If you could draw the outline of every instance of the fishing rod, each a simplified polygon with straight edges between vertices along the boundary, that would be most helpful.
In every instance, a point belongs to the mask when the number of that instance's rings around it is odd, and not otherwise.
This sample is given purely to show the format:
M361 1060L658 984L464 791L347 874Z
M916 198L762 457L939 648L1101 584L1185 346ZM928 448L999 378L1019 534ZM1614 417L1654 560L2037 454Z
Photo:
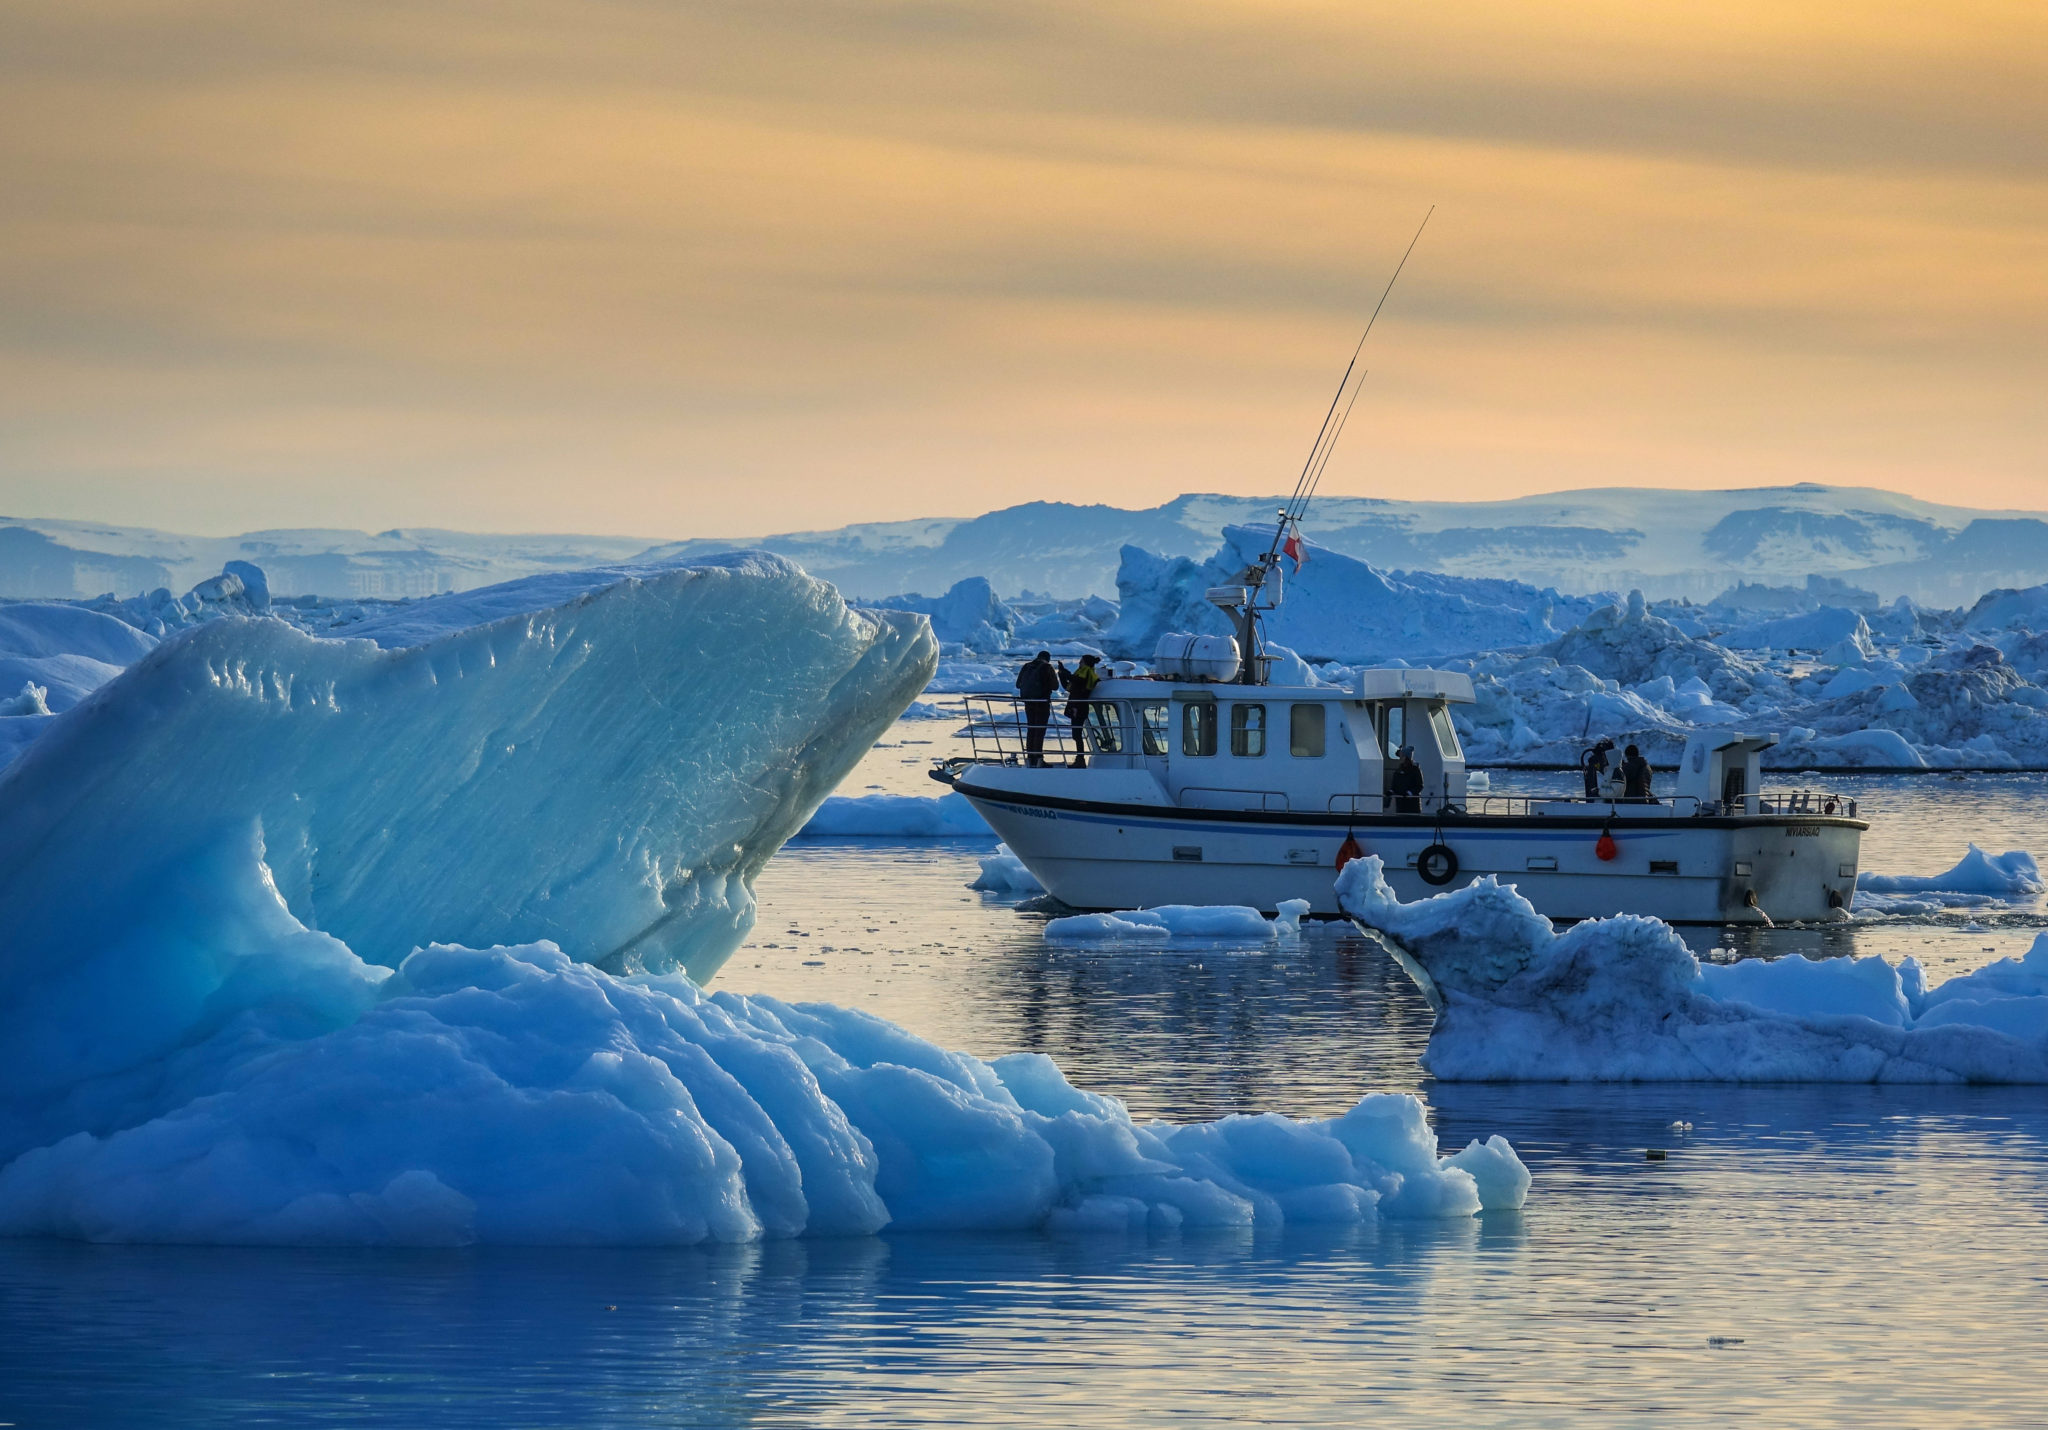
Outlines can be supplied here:
M1290 526L1297 528L1315 494L1332 451L1356 401L1366 373L1359 371L1357 383L1351 382L1362 348L1435 209L1431 205L1390 277L1354 349L1292 494L1281 510L1274 537L1261 564L1262 570L1273 567Z

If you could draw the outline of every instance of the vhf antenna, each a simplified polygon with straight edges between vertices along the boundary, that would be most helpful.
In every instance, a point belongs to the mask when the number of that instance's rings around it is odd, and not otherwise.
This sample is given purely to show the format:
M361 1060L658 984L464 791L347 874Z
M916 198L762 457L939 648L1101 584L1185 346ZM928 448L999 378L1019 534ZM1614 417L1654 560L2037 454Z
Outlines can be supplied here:
M1272 567L1290 526L1298 526L1313 498L1335 444L1361 391L1366 372L1358 371L1356 384L1351 381L1365 342L1406 263L1435 209L1431 205L1393 272L1354 349L1295 488L1286 505L1281 509L1273 540L1261 564L1261 575Z

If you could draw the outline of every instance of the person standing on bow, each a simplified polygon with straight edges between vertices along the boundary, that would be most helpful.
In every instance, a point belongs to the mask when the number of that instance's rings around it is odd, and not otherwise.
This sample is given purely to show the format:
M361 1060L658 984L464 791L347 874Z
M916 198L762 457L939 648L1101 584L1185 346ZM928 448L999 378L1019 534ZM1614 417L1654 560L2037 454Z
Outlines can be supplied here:
M1087 768L1085 728L1090 713L1090 700L1101 678L1099 656L1091 653L1082 656L1077 668L1069 673L1062 665L1058 673L1069 697L1065 713L1072 727L1075 747L1074 768Z
M1053 664L1049 651L1042 650L1020 671L1015 683L1022 703L1025 722L1024 747L1027 767L1044 767L1044 742L1050 720L1052 695L1063 683Z

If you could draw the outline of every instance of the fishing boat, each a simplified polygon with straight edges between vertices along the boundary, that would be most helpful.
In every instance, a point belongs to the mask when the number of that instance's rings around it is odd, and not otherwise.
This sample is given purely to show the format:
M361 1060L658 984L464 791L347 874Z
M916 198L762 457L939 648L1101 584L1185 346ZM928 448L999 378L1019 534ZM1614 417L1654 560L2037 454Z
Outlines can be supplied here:
M1205 680L1183 668L1104 680L1078 731L1087 766L1072 767L1073 733L1054 723L1042 765L1031 764L1019 702L981 696L971 726L975 755L941 762L931 775L966 798L1055 899L1080 910L1106 910L1174 904L1243 904L1273 912L1283 900L1306 899L1317 914L1337 915L1334 876L1353 856L1379 854L1394 891L1409 900L1491 875L1518 886L1540 912L1560 921L1635 912L1677 923L1765 923L1839 918L1853 898L1862 830L1855 802L1817 789L1763 790L1758 759L1773 740L1719 729L1690 737L1673 791L1644 802L1605 797L1474 794L1450 710L1474 697L1468 675L1429 669L1367 669L1345 688ZM1420 796L1396 794L1390 784L1402 746L1411 746L1426 787Z
M1516 885L1545 915L1564 921L1634 912L1680 923L1765 923L1842 917L1853 898L1862 831L1855 801L1815 789L1763 790L1759 756L1774 740L1717 728L1691 736L1670 793L1654 798L1476 794L1451 711L1475 698L1470 676L1452 670L1364 669L1350 685L1273 684L1261 622L1283 599L1282 560L1302 563L1301 523L1364 380L1357 359L1402 267L1398 265L1360 339L1265 553L1207 596L1234 632L1162 637L1148 669L1104 678L1080 705L1081 722L1036 723L1021 699L969 696L973 756L940 761L931 776L966 797L1054 898L1079 910L1109 910L1169 904L1243 904L1273 912L1283 900L1306 899L1315 913L1337 915L1334 876L1353 857L1378 854L1396 894L1410 900L1492 874Z
M1208 590L1209 601L1230 616L1236 635L1166 636L1148 668L1103 678L1074 723L1056 718L1038 732L1019 698L968 696L972 755L939 761L930 775L967 799L1055 899L1080 910L1106 910L1174 904L1241 904L1272 911L1284 900L1306 899L1317 914L1335 915L1334 875L1354 856L1379 854L1394 892L1409 900L1491 875L1516 885L1543 914L1563 921L1635 912L1677 923L1765 923L1842 918L1853 898L1863 830L1856 801L1818 788L1764 790L1759 759L1775 740L1720 727L1690 736L1670 791L1649 798L1475 792L1451 711L1476 697L1470 676L1453 670L1366 668L1348 685L1273 684L1260 621L1283 597L1277 570L1293 517L1283 508L1271 549L1232 585ZM1414 765L1398 779L1404 749Z

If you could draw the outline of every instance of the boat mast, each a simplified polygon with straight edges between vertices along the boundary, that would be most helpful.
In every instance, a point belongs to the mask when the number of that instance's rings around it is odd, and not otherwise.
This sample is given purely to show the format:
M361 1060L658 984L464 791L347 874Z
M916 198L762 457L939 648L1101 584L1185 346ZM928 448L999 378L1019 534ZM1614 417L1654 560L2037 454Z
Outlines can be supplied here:
M1277 574L1281 553L1291 530L1297 532L1362 387L1366 371L1356 368L1363 346L1434 210L1431 206L1399 260L1352 353L1288 503L1279 508L1275 531L1265 552L1239 574L1236 585L1210 588L1206 597L1231 617L1240 649L1240 664L1233 683L1252 685L1265 683L1260 619L1264 611L1277 608L1285 594L1277 582L1270 600L1260 604L1269 578Z

